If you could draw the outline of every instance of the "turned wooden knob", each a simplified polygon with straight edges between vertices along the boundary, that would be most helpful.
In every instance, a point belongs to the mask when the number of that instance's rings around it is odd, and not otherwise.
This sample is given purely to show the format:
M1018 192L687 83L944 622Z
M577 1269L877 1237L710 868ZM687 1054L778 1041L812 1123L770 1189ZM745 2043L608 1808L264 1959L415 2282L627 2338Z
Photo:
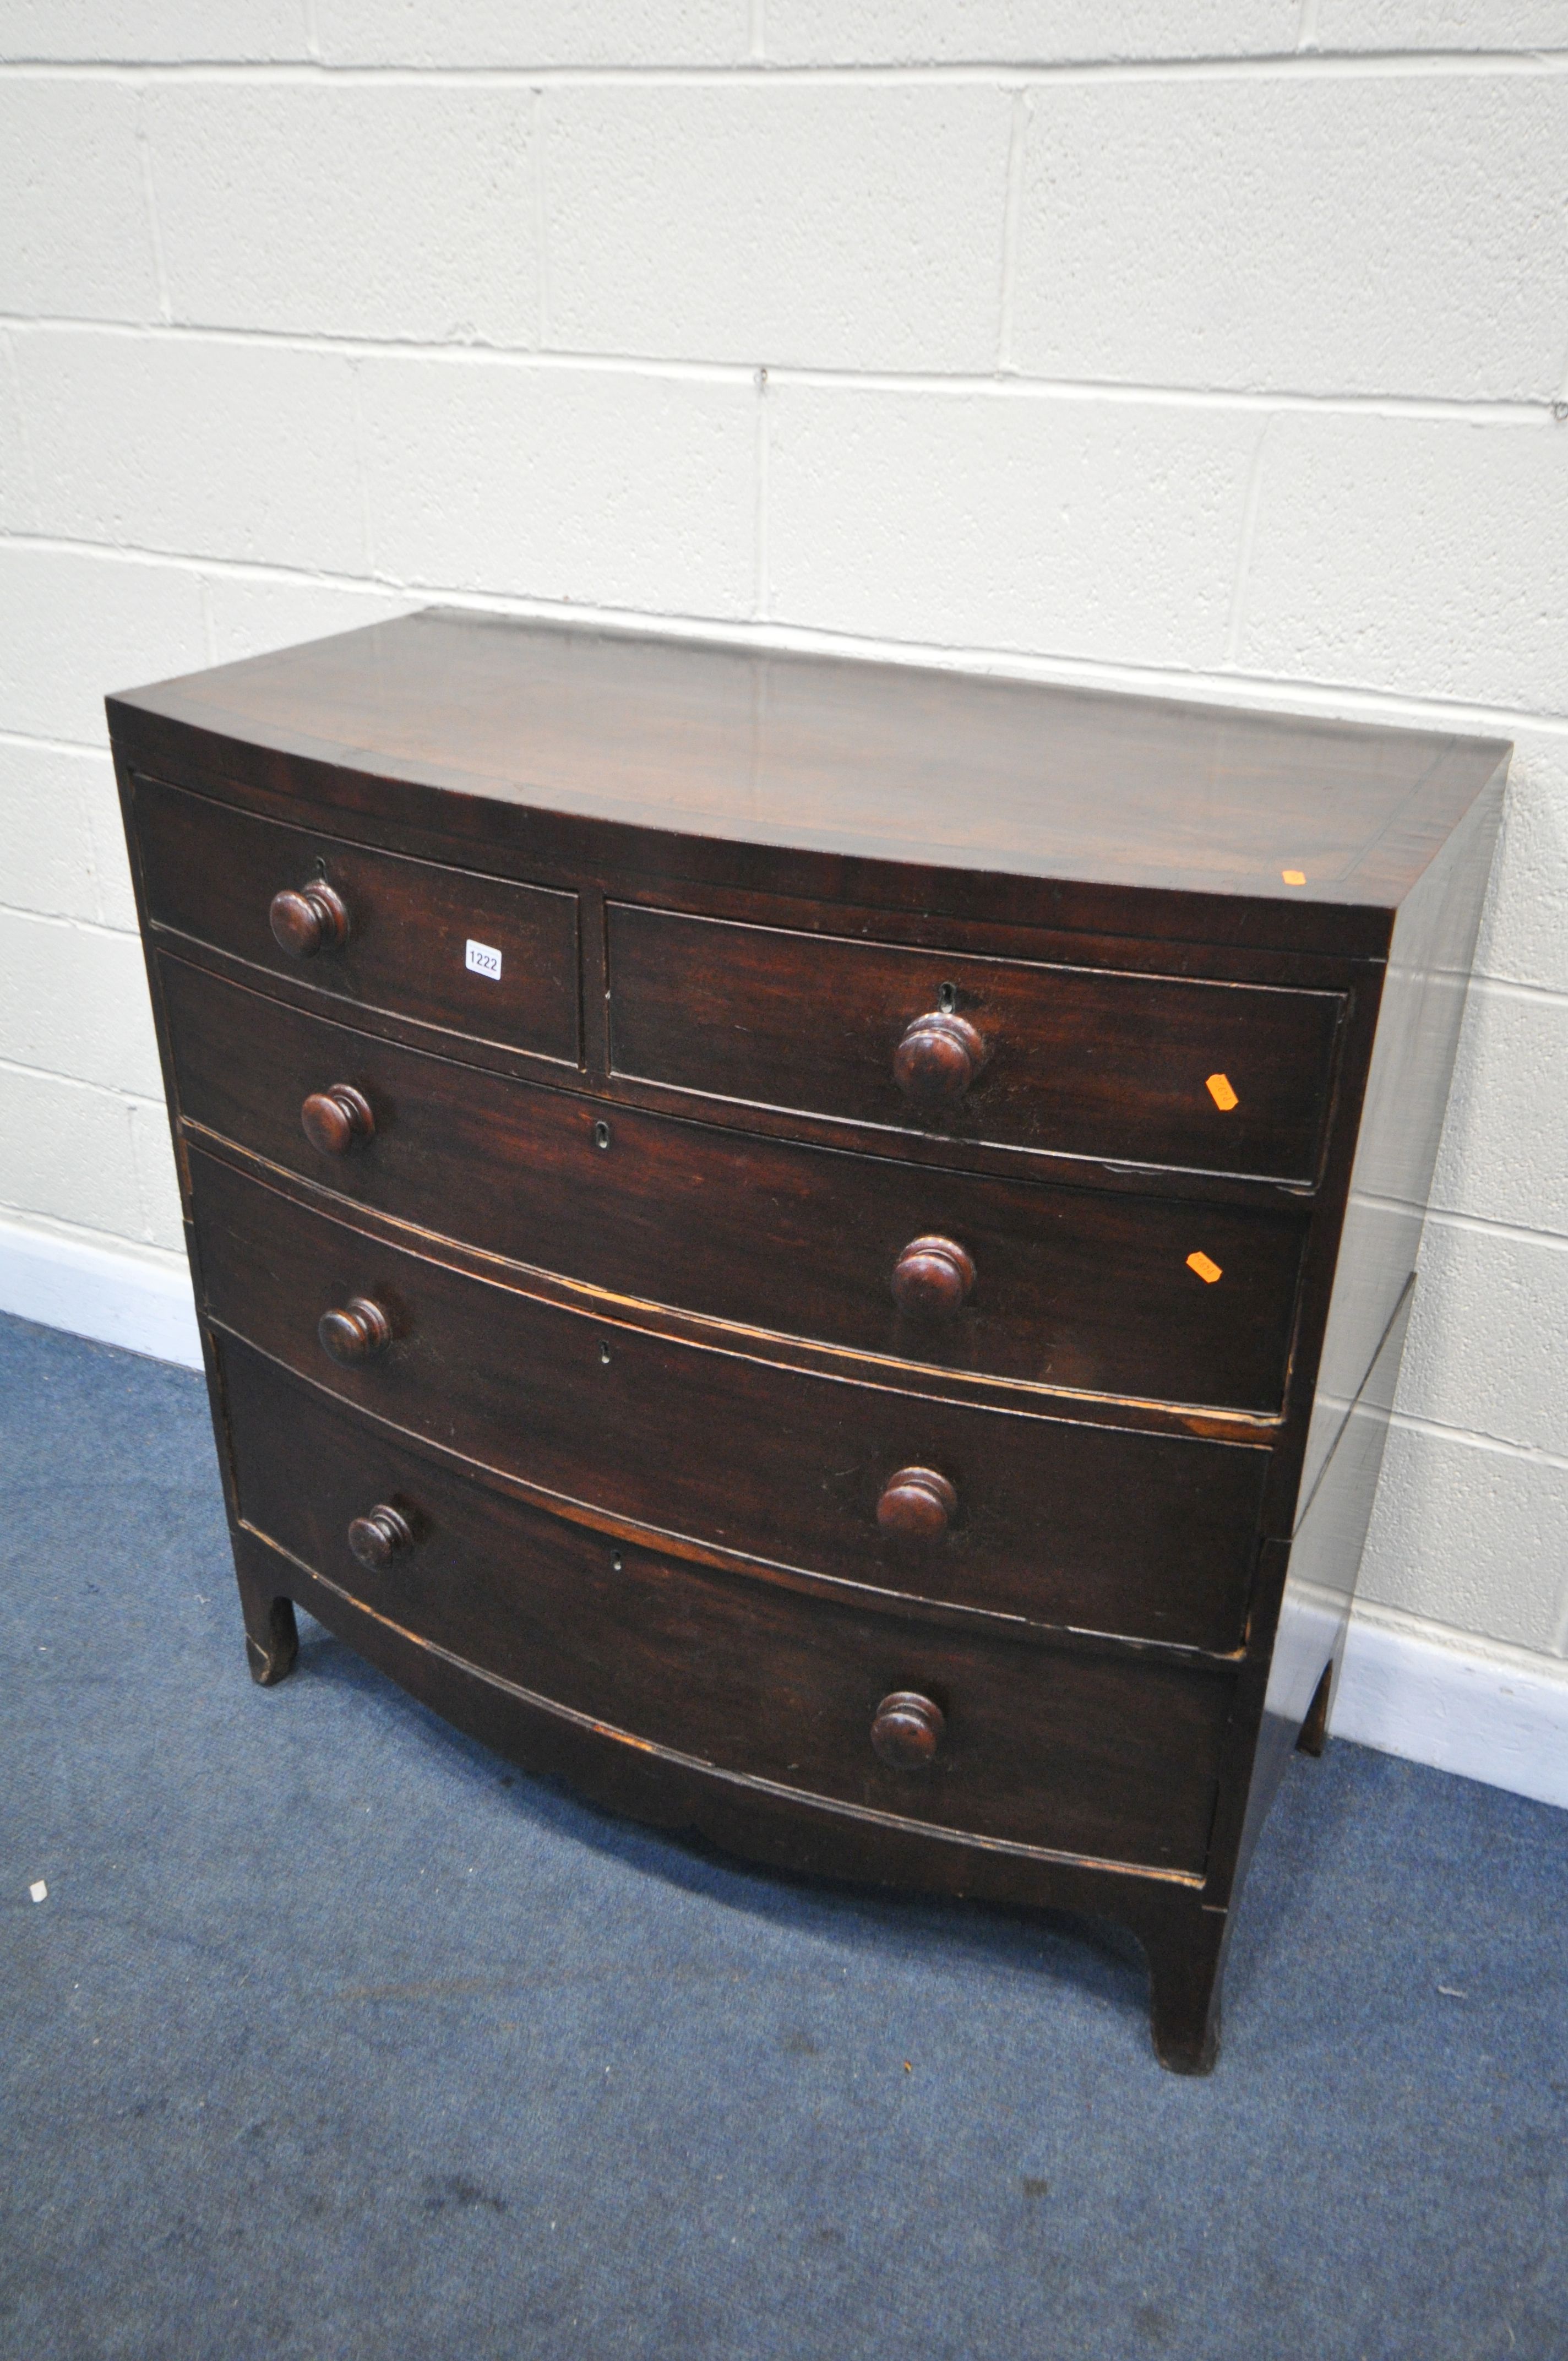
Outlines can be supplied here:
M935 1012L916 1017L905 1031L894 1056L894 1076L900 1089L916 1104L932 1109L953 1105L961 1100L985 1060L985 1047L976 1029L962 1017L945 1012Z
M916 1771L928 1767L934 1760L945 1732L945 1716L936 1702L918 1693L903 1691L888 1694L878 1706L871 1728L871 1741L875 1752L883 1763L895 1769Z
M336 892L323 880L316 880L299 891L286 889L274 895L269 909L271 931L280 947L290 955L303 958L340 948L348 937L349 924L347 908Z
M411 1546L414 1537L411 1526L400 1511L389 1504L378 1504L366 1514L352 1520L347 1528L347 1543L356 1560L371 1571L384 1571L400 1552Z
M894 1540L916 1542L938 1539L946 1532L958 1509L957 1492L948 1479L937 1471L919 1466L908 1466L893 1475L883 1487L877 1504L877 1521L883 1531Z
M336 1083L324 1092L310 1094L303 1102L301 1112L302 1127L311 1144L324 1154L342 1155L356 1143L367 1140L375 1134L374 1113L363 1094L350 1085Z
M899 1256L891 1279L892 1292L899 1310L908 1314L938 1318L951 1316L961 1308L975 1282L975 1263L962 1246L940 1236L923 1236L909 1243Z
M384 1351L391 1340L392 1331L389 1317L379 1305L366 1297L354 1297L345 1308L325 1312L318 1324L318 1338L324 1351L338 1364L347 1367L364 1363Z

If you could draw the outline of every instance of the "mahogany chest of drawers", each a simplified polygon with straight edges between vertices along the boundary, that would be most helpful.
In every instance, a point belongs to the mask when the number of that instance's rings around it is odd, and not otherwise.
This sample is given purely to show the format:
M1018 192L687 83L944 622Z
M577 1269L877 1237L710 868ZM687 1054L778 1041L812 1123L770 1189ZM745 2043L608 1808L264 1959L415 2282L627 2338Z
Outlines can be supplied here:
M252 1670L268 1686L291 1667L295 1601L455 1723L614 1806L794 1870L1114 1916L1145 1946L1159 2057L1190 2070L1213 2060L1222 1960L1249 1850L1291 1744L1320 1748L1396 1375L1508 751L1500 744L435 611L109 699Z

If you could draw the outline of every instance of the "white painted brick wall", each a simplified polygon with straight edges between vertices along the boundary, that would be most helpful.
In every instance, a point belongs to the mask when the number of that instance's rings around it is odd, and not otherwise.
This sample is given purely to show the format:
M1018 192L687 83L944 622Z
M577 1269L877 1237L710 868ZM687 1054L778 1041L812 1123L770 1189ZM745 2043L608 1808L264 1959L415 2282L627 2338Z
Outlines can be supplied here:
M22 912L0 910L0 1006L5 1010L5 1053L29 1068L155 1100L161 1094L159 1063L136 939L130 935Z
M76 328L15 333L12 341L30 464L34 531L59 541L235 559L343 575L364 571L367 553L356 434L354 365L342 356L283 346L148 336Z
M1568 0L1317 0L1316 7L1304 10L1305 49L1321 51L1465 51L1562 49L1568 45Z
M418 67L623 68L739 65L751 55L752 12L747 0L313 0L321 58L334 66L388 64Z
M307 11L302 0L8 0L0 18L0 58L16 60L66 60L178 64L202 60L287 61L307 57Z
M551 88L542 105L550 339L565 349L843 369L984 371L994 365L1011 98L998 87L936 82L924 84Z
M1565 357L1564 324L1541 292L1568 273L1568 216L1562 177L1568 147L1568 78L1415 76L1077 81L1044 84L1030 96L1014 359L1025 374L1135 383L1310 392L1541 399L1559 390Z
M137 130L140 103L136 88L104 81L27 76L8 77L0 90L0 156L5 158L5 200L0 206L0 308L6 313L139 320L157 316L158 272L146 217Z
M1041 63L1279 55L1295 51L1300 21L1299 0L968 0L959 7L948 0L766 0L766 55L781 64Z
M384 340L532 346L539 333L540 272L536 230L534 107L524 93L464 84L202 82L167 83L148 90L144 118L171 320L179 323Z
M983 395L782 384L769 390L768 548L773 612L781 620L867 637L1035 652L1199 669L1223 661L1256 421L1232 411L1139 402L1021 399L989 390Z
M92 747L106 744L102 701L107 687L180 674L209 661L202 579L188 566L16 536L0 541L0 731Z
M1482 982L1473 988L1467 1008L1448 1121L1433 1181L1433 1203L1445 1210L1557 1237L1568 1235L1568 1093L1561 1088L1564 1010L1556 996L1525 986Z
M0 741L0 847L4 848L5 902L11 908L125 929L135 926L134 906L126 876L112 766L105 753L10 738Z
M1519 747L1365 1583L1387 1613L1563 1660L1568 1630L1568 0L9 0L0 27L0 1219L176 1266L178 1214L102 724L102 692L390 614L433 595L527 612L588 614L1515 736Z
M1524 711L1568 712L1568 438L1543 401L1528 418L1461 419L1297 412L1270 420L1261 448L1255 533L1241 600L1238 657L1245 667L1272 677L1326 680Z
M753 529L756 427L751 388L659 373L545 367L499 358L397 358L362 364L364 473L377 563L400 582L434 586L459 583L525 598L685 615L741 618L751 613L754 583Z
M265 651L391 619L409 610L410 599L371 584L314 582L258 571L249 573L216 571L203 576L211 626L212 661L219 663L236 662Z

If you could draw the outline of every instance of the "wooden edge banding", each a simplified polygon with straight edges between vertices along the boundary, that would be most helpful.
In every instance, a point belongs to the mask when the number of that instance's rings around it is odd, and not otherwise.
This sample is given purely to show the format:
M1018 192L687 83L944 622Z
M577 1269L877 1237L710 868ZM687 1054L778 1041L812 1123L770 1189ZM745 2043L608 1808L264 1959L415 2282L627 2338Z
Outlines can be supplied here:
M376 1041L533 1085L590 1095L667 1121L745 1132L837 1153L850 1152L881 1161L1055 1186L1157 1195L1234 1206L1313 1205L1319 1180L1071 1153L887 1126L685 1090L609 1067L597 1067L428 1022L405 1012L326 990L305 972L263 965L148 917L147 937L157 956L218 977L235 990L247 991ZM580 958L594 950L587 931L580 933ZM1353 987L1343 983L1332 995L1344 1001ZM601 999L598 1022L603 1023L609 1004ZM733 1108L740 1122L718 1111Z
M353 841L383 843L390 828L416 841L415 856L543 883L587 865L609 867L631 884L654 877L657 899L685 889L743 890L751 843L685 826L657 825L645 811L543 809L520 798L516 783L487 770L456 770L433 758L370 766L362 747L293 730L284 741L200 699L190 677L112 694L104 700L114 745L126 767L153 780L289 820L307 803L323 815L313 823ZM1264 878L1254 895L1212 886L1062 878L1058 868L1002 863L1009 893L999 896L997 872L938 860L918 867L858 842L814 847L771 840L774 897L876 909L907 925L933 917L988 929L1022 925L1042 881L1050 883L1058 906L1055 933L1098 939L1113 935L1162 950L1171 941L1250 957L1378 961L1386 955L1392 928L1390 906L1324 887L1307 907Z
M181 1114L180 1129L193 1145L285 1197L302 1202L340 1225L376 1237L455 1273L613 1325L627 1326L738 1358L759 1359L889 1392L932 1391L1006 1411L1017 1402L1022 1414L1056 1415L1050 1405L1060 1403L1131 1415L1135 1430L1170 1433L1169 1420L1202 1440L1266 1446L1276 1442L1287 1413L1113 1394L912 1361L730 1322L616 1292L430 1231L314 1182ZM1012 1399L987 1403L991 1392Z
M657 1758L675 1768L751 1793L771 1795L797 1807L804 1805L835 1817L1003 1856L1200 1890L1205 1882L1202 1873L1078 1854L984 1835L889 1813L727 1768L619 1728L535 1693L446 1649L362 1603L245 1520L241 1528L352 1611L379 1626L407 1646L532 1710L565 1722L585 1734Z
M431 1054L444 1055L449 1062L463 1064L463 1051L498 1052L502 1062L482 1069L525 1078L528 1069L547 1068L554 1078L578 1074L582 1069L579 1058L566 1058L481 1035L468 1035L450 1024L436 1025L405 1010L360 1000L316 982L307 973L273 970L148 916L146 931L150 947L161 955L181 957L185 964L219 974L266 999L279 1000L341 1026L358 1016L393 1028L387 1037L400 1041L400 1027L424 1038L400 1044L411 1049L430 1045Z
M280 1371L290 1382L323 1395L337 1409L445 1468L479 1477L488 1488L615 1541L729 1574L759 1579L842 1605L878 1605L913 1620L985 1631L1001 1638L1117 1656L1138 1655L1197 1671L1234 1672L1245 1659L1245 1649L1213 1651L1174 1641L1033 1620L992 1609L866 1584L709 1543L674 1531L663 1529L553 1490L457 1451L345 1397L268 1352L243 1334L209 1316L211 1329Z

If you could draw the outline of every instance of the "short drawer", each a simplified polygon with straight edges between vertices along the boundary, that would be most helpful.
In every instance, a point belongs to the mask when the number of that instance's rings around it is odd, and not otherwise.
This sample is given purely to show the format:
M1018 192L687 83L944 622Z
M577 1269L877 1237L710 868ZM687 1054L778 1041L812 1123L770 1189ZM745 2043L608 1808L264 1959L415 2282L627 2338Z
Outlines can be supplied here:
M400 1219L630 1299L897 1360L1113 1396L1277 1411L1283 1396L1307 1221L1305 1212L1224 1207L974 1175L823 1149L641 1113L459 1066L331 1024L165 957L161 965L183 1115L279 1165ZM894 1292L909 1246L934 1236L959 1247L971 1275L967 1294L947 1307L904 1309ZM320 1099L337 1090L353 1116L323 1132ZM313 1145L302 1125L306 1098L318 1102L311 1120L329 1146Z
M251 815L221 802L137 776L134 787L138 840L150 920L337 999L365 1004L430 1027L555 1061L576 1064L580 1044L576 896L387 852Z
M611 905L609 915L612 1068L618 1074L720 1100L1057 1155L1312 1182L1319 1170L1342 994L1202 982L928 951L749 926L637 906Z
M565 1499L700 1543L854 1583L1052 1623L1225 1652L1242 1641L1269 1454L1266 1447L1012 1413L818 1375L598 1321L402 1250L314 1212L201 1154L191 1158L201 1265L212 1317L290 1367L389 1422ZM389 1333L381 1346L348 1367L328 1356L318 1334L323 1314L367 1304Z
M1233 1683L1228 1671L979 1636L933 1622L804 1596L767 1580L672 1561L527 1506L423 1455L295 1384L242 1347L225 1346L222 1369L241 1516L256 1530L378 1615L573 1713L705 1766L854 1807L1014 1844L1196 1874L1204 1863ZM941 1722L928 1763L904 1768L882 1759L871 1731L883 1700L902 1691L935 1707ZM349 1545L349 1526L381 1511L382 1564L367 1568Z

